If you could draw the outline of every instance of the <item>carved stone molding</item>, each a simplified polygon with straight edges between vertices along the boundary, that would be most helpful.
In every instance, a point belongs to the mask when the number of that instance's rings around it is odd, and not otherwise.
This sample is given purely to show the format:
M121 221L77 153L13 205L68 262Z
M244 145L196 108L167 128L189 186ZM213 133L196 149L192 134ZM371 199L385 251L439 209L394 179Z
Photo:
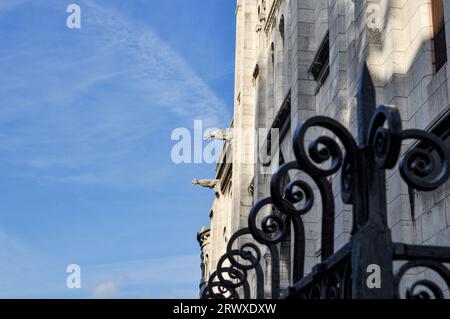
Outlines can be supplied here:
M274 0L274 1L271 8L270 9L265 26L264 25L264 30L266 34L267 36L274 25L276 20L276 13L278 10L283 0Z

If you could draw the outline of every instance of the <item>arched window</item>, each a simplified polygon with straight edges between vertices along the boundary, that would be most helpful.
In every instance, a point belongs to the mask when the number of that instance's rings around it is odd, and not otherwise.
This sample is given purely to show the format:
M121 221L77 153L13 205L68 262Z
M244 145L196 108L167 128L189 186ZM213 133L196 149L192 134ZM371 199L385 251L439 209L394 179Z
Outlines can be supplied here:
M275 56L275 51L274 44L272 41L270 48L270 55L272 66L272 68L274 68Z
M210 255L206 254L204 260L204 276L205 278L209 277L209 269L208 265L209 261L209 256Z
M276 79L275 70L275 46L273 42L272 41L270 48L270 56L271 70L270 70L272 77L272 79L271 79L273 87L275 87L275 77Z
M223 239L226 244L228 241L227 234L226 236L227 232L227 228L226 225L223 229Z
M435 58L436 72L440 70L444 66L447 61L447 48L445 28L444 7L444 0L432 0L431 3L432 7L433 25L433 32L435 52Z
M279 26L279 30L282 40L282 41L284 45L285 35L285 22L284 15L282 15L280 19Z

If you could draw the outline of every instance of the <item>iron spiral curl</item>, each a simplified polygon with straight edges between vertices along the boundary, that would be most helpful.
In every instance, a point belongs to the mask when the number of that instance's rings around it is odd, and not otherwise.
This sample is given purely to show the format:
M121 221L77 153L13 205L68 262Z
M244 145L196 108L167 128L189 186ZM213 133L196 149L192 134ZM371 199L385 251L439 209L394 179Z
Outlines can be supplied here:
M372 117L371 123L369 127L367 142L373 157L374 162L378 169L390 169L394 168L398 160L401 148L402 136L402 125L400 113L396 108L384 106L379 106Z
M321 116L317 116L309 119L297 128L294 137L293 149L295 156L300 167L311 175L324 177L332 175L339 171L342 166L344 157L340 146L335 140L327 136L322 136L311 142L306 151L305 144L306 134L309 129L313 127L319 127L331 131L341 142L347 154L355 154L358 150L355 140L349 131L341 124L337 121L327 117ZM330 167L326 169L318 167L327 161L331 161Z
M228 288L234 289L238 288L242 286L246 283L247 279L247 274L245 270L240 270L234 267L227 267L223 264L228 260L227 254L221 257L218 263L217 270L217 276L220 282ZM236 255L239 255L239 251L232 252ZM230 278L225 278L225 273Z
M287 225L286 221L279 216L275 215L274 213L270 213L270 215L264 216L261 221L261 228L258 228L257 221L259 213L264 207L269 205L273 205L272 198L269 197L258 202L252 207L249 214L248 223L249 229L251 233L255 240L261 244L269 246L271 245L275 245L281 242L286 238L287 234Z
M341 170L341 196L345 204L353 204L353 192L358 181L357 172L361 161L360 156L361 153L355 140L347 128L337 121L327 117L321 116L317 116L307 120L301 125L297 129L294 136L293 147L294 153L299 166L313 178L321 177L323 178L331 176ZM342 147L333 138L326 136L322 136L309 143L308 149L305 148L305 144L306 134L309 128L317 127L329 130L335 135L342 144ZM328 161L332 162L328 168L318 167Z
M444 295L440 287L435 283L429 280L420 280L416 282L411 286L411 287L407 289L406 295L406 299L430 299L434 296L434 299L440 299L438 300L444 299ZM431 293L431 295L428 291L422 290L416 293L416 290L420 287L424 287L428 289Z
M210 275L208 282L208 284L203 294L202 299L240 299L239 294L236 289L231 287L233 282L227 281L223 282L218 279L217 271ZM222 269L222 271L228 271L228 269Z
M448 180L450 173L450 153L448 148L440 138L430 133L418 130L406 130L402 132L402 140L413 139L418 140L422 142L426 142L437 154L439 158L439 162L437 162L430 151L424 150L417 147L407 153L400 161L400 172L403 179L411 186L420 191L432 191L443 185Z
M257 245L251 242L240 245L239 250L234 250L233 247L240 237L251 234L249 229L245 228L235 233L230 239L227 245L226 257L230 262L232 266L238 269L243 270L250 270L256 268L259 264L261 260L261 252ZM244 262L238 260L240 257Z
M444 184L449 177L450 173L449 150L440 138L431 133L415 129L402 131L401 118L399 111L395 108L384 106L379 106L372 118L369 131L368 142L372 152L376 166L380 169L393 169L397 163L400 156L402 141L411 139L423 142L435 150L439 158L439 162L434 158L430 151L417 147L408 152L401 160L399 165L402 178L412 187L420 191L432 191Z
M295 180L290 182L286 185L283 185L284 180L288 177L289 171L294 170L301 170L297 162L291 162L281 166L276 173L272 176L270 187L271 196L273 203L282 213L292 217L300 215L304 215L312 209L314 202L314 193L311 186L307 183L301 180ZM302 203L301 208L297 209L294 205Z
M400 284L402 279L408 271L414 268L423 268L430 269L437 273L444 281L446 285L446 290L450 289L450 271L445 265L440 262L428 259L421 259L417 260L413 260L406 263L400 268L394 279L395 295L396 300L401 298ZM406 293L405 295L407 299L443 299L444 297L443 289L434 282L428 279L422 279L413 283L410 287L406 289ZM423 286L421 290L418 289Z
M233 248L234 244L242 237L250 234L249 228L244 228L235 233L230 239L227 246L227 251L220 259L217 265L217 270L210 276L204 296L204 298L219 299L240 299L237 289L242 289L244 293L244 299L250 299L250 289L247 278L247 271L255 269L258 276L261 276L261 268L260 264L261 258L261 252L257 245L253 243L245 243L240 245L238 249Z

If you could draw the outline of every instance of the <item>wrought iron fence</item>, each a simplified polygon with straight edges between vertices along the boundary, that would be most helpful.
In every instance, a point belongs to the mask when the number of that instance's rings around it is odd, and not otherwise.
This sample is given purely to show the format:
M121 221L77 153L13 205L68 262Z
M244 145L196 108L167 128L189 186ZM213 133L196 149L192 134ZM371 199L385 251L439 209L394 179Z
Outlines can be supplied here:
M435 271L450 289L450 272L445 263L450 263L450 247L421 246L393 243L387 221L386 184L385 170L394 169L399 161L400 176L411 187L420 191L433 191L445 183L450 175L449 151L443 141L431 133L413 129L403 130L401 118L398 109L385 106L376 107L375 88L368 69L364 64L357 97L358 109L358 140L338 121L322 116L312 117L298 127L293 138L293 149L296 161L282 165L272 177L270 191L272 196L255 204L249 213L248 227L235 233L228 243L226 254L220 260L203 293L203 298L301 298L305 299L326 298L339 299L362 298L399 298L404 295L408 298L444 298L443 288L429 279L417 279L404 294L400 292L400 282L409 269L423 267ZM290 181L285 187L284 181L289 171L300 171L309 176L317 188L321 201L321 262L313 267L312 272L304 276L305 260L305 230L302 218L312 210L316 199L312 184L300 179ZM330 178L340 171L341 176L341 196L344 203L352 206L353 225L351 240L342 248L334 252L335 198ZM293 286L282 292L280 288L280 264L278 246L293 227ZM378 289L369 288L366 282L368 265L378 265L381 270L380 277L382 284ZM433 157L429 151L417 147L401 155L402 140L416 140L434 150L438 157ZM307 131L314 127L331 131L336 137L321 136L313 141L306 147L305 139ZM270 251L270 277L265 278L261 264L261 245ZM266 205L274 207L280 212L267 215L261 213ZM404 261L403 265L394 273L394 261ZM269 284L271 288L269 297L264 291L264 284ZM249 281L250 272L255 280Z

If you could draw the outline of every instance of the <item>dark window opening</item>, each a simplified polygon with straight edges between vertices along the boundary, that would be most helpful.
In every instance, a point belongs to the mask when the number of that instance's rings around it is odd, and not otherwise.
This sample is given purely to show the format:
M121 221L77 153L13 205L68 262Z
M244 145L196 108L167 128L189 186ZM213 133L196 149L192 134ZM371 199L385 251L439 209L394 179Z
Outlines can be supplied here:
M315 93L316 95L325 81L329 74L330 67L329 66L330 51L329 44L329 32L327 32L314 58L311 66L308 72L313 75L314 79L317 83L317 87L316 88Z
M282 15L280 21L279 25L279 29L283 44L284 44L285 34L285 24L284 15Z
M432 0L433 31L434 42L435 54L435 59L436 73L446 64L447 60L447 48L445 28L444 7L444 0Z
M274 129L278 129L279 139L279 146L281 143L289 132L291 125L291 117L290 119L291 111L291 90L286 97L271 126L271 130ZM270 130L266 140L266 153L270 158L272 155L272 135ZM263 166L267 167L271 165L271 160L267 161L269 162L263 164Z
M274 58L275 52L274 43L271 43L270 52L270 54L272 66L274 69L275 56Z
M260 69L259 64L256 64L256 65L253 72L252 77L254 85L255 84L257 79L259 75Z
M287 277L281 279L286 280L290 283L291 281L291 236L290 227L286 229L287 233L286 237L281 243L279 255L280 261L284 264L282 265L287 267ZM283 179L280 185L280 193L283 194L285 193L285 188L291 181L289 174L286 174ZM282 213L278 208L274 207L273 209L274 215L282 219L288 225L290 225L289 221L289 217ZM279 162L280 166L286 163L284 153L279 149ZM282 141L283 143L284 136L283 139L280 139L280 149ZM273 234L276 235L276 232Z

